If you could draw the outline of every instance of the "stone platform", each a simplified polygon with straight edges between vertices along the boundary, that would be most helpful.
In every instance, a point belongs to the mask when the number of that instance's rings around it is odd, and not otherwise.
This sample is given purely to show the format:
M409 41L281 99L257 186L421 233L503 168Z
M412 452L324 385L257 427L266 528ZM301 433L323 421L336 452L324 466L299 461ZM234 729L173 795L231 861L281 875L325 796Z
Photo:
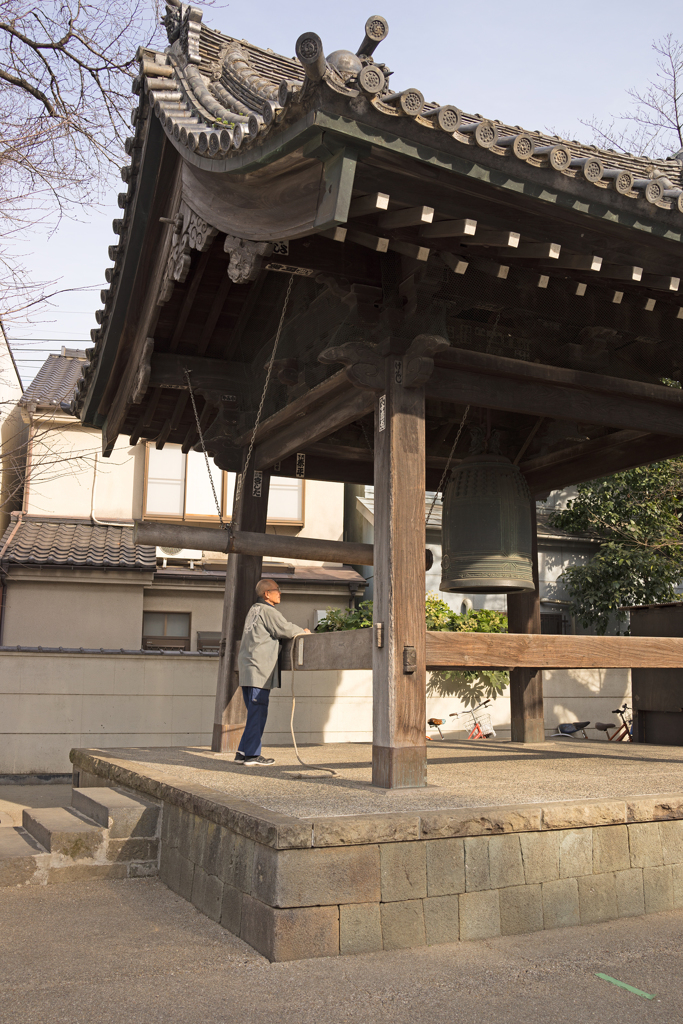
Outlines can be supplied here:
M498 742L435 742L429 746L428 788L386 792L371 786L370 746L355 744L301 748L304 761L334 768L336 778L301 768L291 748L271 748L277 763L268 769L245 768L204 748L72 750L75 787L115 786L162 807L159 876L174 890L273 961L393 949L589 923L683 907L683 749L567 740L533 746Z

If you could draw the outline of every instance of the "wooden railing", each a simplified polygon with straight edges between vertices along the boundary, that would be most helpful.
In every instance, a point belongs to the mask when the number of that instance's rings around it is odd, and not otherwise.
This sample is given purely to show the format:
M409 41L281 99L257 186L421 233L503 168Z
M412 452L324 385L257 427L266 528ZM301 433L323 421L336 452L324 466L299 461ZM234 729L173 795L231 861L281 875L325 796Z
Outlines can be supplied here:
M525 667L537 669L644 668L683 668L683 638L588 636L554 636L535 634L500 634L428 631L426 645L427 669L480 668L512 669ZM303 649L299 648L300 640L296 640L295 665L296 671L372 669L373 629L366 629L313 634L303 639ZM289 668L292 640L285 645L283 665Z

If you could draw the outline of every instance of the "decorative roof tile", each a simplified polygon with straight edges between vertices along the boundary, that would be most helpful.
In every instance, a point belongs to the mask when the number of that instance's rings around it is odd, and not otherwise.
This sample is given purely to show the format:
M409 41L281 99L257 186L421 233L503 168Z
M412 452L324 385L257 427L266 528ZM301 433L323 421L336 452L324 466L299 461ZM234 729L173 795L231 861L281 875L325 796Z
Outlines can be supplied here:
M11 537L2 559L4 563L27 565L47 565L81 567L100 569L154 570L156 566L156 550L154 546L135 544L133 540L133 531L130 527L106 526L80 522L57 521L30 517L21 521L16 532L12 535L17 523L17 514L13 514L11 523L0 543L2 549Z

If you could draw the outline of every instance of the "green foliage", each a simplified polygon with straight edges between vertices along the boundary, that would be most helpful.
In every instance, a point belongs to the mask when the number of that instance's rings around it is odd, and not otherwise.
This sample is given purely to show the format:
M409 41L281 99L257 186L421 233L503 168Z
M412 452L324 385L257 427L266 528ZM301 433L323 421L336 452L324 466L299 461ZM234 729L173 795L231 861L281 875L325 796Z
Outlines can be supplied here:
M600 549L587 564L567 567L562 576L571 600L570 610L585 628L594 628L600 635L605 633L613 616L626 623L623 607L678 599L674 590L683 577L681 546L683 539L683 459L676 458L579 485L577 498L569 502L566 509L553 512L550 517L551 525L572 533L588 533L601 542Z
M325 632L347 630L353 630L372 626L372 601L363 601L354 609L344 609L328 608L326 616L319 623L316 628L316 632Z
M443 671L430 672L426 692L431 696L456 696L471 708L486 698L494 699L502 693L509 684L509 673L495 670L465 671ZM486 609L470 611L462 615L458 614L444 601L434 593L428 593L425 602L426 624L428 630L456 631L498 633L507 631L507 617L503 613ZM372 625L372 602L364 601L354 610L328 608L326 616L318 625L316 631L321 632L365 628Z

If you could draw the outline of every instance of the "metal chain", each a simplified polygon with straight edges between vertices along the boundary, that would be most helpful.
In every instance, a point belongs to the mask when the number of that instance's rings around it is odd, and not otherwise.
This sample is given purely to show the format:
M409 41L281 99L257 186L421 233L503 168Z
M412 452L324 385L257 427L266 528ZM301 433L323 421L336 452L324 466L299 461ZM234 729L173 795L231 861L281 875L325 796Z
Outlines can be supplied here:
M248 449L245 463L241 474L238 475L236 486L232 517L233 529L237 529L238 516L243 490L243 483L246 477L253 450L268 387L284 321L293 283L294 273L290 276L281 315L276 334L273 348L267 371L266 379Z
M438 494L442 489L447 476L454 453L457 446L471 406L467 405L461 421L453 444L448 458L447 463L432 501L426 520L426 526L428 526L431 515L435 505Z
M220 523L222 529L227 529L228 526L223 519L222 512L215 487L204 439L191 382L190 375L191 372L186 367L183 372L186 378L196 422L197 428L205 459L207 469L216 506Z

